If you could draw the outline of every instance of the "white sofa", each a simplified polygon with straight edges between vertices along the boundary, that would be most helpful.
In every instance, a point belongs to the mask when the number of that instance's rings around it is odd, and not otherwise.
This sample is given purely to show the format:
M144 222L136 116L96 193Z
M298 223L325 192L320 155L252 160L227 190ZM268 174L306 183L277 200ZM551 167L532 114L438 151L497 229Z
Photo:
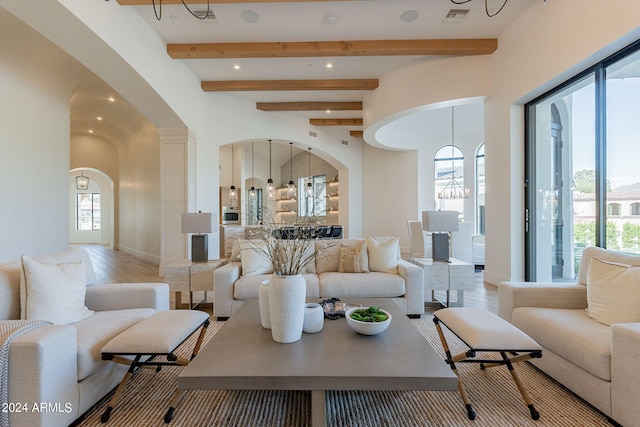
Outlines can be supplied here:
M580 265L577 283L504 282L499 285L499 315L513 324L529 335L543 347L543 357L531 362L542 370L590 403L609 417L626 427L640 426L636 408L640 398L640 323L615 323L610 326L594 321L586 310L588 306L587 286L590 264L596 259L609 263L640 266L640 256L635 256L616 251L592 247L584 249Z
M418 316L424 313L424 274L423 269L400 258L398 245L397 262L397 273L376 272L360 273L339 273L340 246L355 247L362 245L363 239L335 239L333 240L316 240L311 244L324 245L329 241L332 246L307 266L307 273L303 274L307 287L307 298L315 298L324 299L338 297L348 301L357 302L358 297L368 297L393 298L408 316ZM259 285L270 278L272 274L243 275L242 261L232 255L228 263L214 271L214 316L221 318L230 317L244 300L258 298Z
M86 265L87 283L85 304L94 314L76 323L43 326L19 336L11 342L9 353L8 402L22 405L29 410L18 412L15 406L9 415L9 426L14 427L44 427L67 426L84 413L118 384L127 370L127 366L101 360L101 348L113 337L137 322L159 311L169 309L169 289L167 284L159 283L117 284L96 284L95 274L88 253L83 248L74 248L59 253L33 258L41 263L73 263L81 262ZM0 263L0 322L20 318L21 314L20 289L21 261ZM46 404L45 411L33 411L34 405Z

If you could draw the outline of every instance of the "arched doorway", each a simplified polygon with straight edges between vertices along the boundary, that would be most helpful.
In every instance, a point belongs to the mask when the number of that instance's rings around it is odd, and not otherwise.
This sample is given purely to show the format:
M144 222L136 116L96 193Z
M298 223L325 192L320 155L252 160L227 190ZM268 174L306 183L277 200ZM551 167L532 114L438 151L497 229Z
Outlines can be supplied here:
M74 244L97 244L114 246L114 187L113 180L107 175L99 170L91 168L76 168L69 171L69 243ZM78 189L76 181L77 176L83 176L89 178L89 183L87 189Z

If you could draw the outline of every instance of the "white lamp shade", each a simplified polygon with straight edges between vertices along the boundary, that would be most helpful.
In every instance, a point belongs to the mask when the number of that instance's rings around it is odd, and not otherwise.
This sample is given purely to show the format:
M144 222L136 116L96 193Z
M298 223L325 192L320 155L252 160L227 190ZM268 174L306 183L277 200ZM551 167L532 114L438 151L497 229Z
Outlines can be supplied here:
M182 227L182 233L211 233L212 227L212 213L181 213Z
M458 212L456 211L422 211L422 224L423 230L431 232L436 232L457 231L459 227Z

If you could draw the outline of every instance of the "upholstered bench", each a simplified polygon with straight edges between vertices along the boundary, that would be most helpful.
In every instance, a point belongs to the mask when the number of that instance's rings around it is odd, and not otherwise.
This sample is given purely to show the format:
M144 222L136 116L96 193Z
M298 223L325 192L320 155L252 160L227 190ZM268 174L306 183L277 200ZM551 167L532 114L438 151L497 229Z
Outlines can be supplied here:
M187 365L198 353L209 322L209 316L206 312L191 310L171 310L159 312L137 323L110 340L101 350L103 360L109 360L130 366L116 390L101 418L103 424L108 421L115 405L131 376L140 368L155 367L157 372L164 366ZM200 334L196 342L190 359L177 356L174 351L200 328L202 326Z
M468 398L459 373L456 368L455 363L480 363L481 369L496 366L506 365L510 372L530 412L532 419L536 420L540 417L514 368L513 364L542 356L541 347L530 337L508 322L490 312L481 309L471 308L446 308L435 312L434 321L446 355L445 359L458 378L458 388L466 408L469 420L475 419L476 414ZM440 324L442 323L465 344L469 347L468 351L452 356ZM488 353L499 353L501 357L497 359L475 359L477 352Z

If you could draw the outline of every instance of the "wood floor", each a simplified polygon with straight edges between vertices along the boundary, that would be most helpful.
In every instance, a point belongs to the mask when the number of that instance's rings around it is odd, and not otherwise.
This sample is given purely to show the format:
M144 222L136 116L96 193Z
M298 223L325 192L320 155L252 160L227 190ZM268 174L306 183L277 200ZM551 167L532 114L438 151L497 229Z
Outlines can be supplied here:
M84 248L89 252L99 283L158 282L164 282L164 278L159 275L159 267L152 263L121 251L111 249L107 246L97 245L77 245ZM497 294L497 287L483 281L483 273L478 270L475 274L475 290L464 292L464 305L468 307L474 307L486 309L497 314L498 301ZM446 301L446 295L444 291L439 291L435 294L437 301ZM427 314L439 308L437 304L426 303ZM452 291L451 296L452 301L456 301L456 293Z

